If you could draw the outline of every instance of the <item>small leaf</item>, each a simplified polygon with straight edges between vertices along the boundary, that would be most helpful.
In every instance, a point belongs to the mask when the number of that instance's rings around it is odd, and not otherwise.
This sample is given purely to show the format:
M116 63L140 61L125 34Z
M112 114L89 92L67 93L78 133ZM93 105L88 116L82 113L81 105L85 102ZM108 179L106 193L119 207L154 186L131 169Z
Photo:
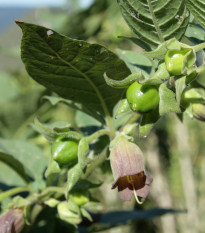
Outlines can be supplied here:
M70 169L69 170L67 176L67 190L68 194L69 192L72 188L78 181L83 173L82 169L81 169L79 164L76 164L75 166Z
M106 85L103 76L104 73L116 80L121 80L128 76L130 72L125 63L113 53L101 45L95 44L90 44L84 41L72 39L59 34L53 30L40 26L17 21L16 22L23 32L21 52L21 57L30 76L36 81L65 99L71 100L75 102L80 103L88 107L105 115L108 112L112 113L113 108L121 97L122 91L117 89L114 89Z
M165 63L161 63L158 67L158 69L150 78L150 80L154 79L162 81L167 80L170 76L167 70Z
M60 173L61 170L58 164L55 160L52 159L47 169L46 168L45 176L46 178L51 175L53 174L57 174Z
M57 206L60 202L59 200L52 198L49 199L44 202L44 203L50 207L52 207L52 208Z
M166 67L165 63L161 63L158 67L158 70L151 76L147 79L140 81L138 82L141 84L155 85L159 85L161 84L170 77L170 75L167 70Z
M116 117L122 113L124 113L130 111L130 106L126 98L125 99L121 99L118 105L117 109L115 113L115 118L118 118Z
M205 88L205 77L204 79L205 75L205 66L201 66L203 67L200 67L198 74L196 78L197 83L198 83Z
M172 112L176 113L180 113L181 112L178 104L177 103L174 92L167 88L165 84L161 84L159 90L160 101L159 104L159 112L161 116L168 113Z
M145 53L147 57L154 58L152 59L164 60L165 55L168 49L169 50L180 50L181 48L181 43L174 38L173 38L169 40L164 42L157 47L154 51L148 52Z
M90 161L91 160L86 157L86 156L89 151L89 145L85 138L82 138L79 143L78 146L78 162L80 166L80 167L83 171L84 169Z
M141 78L142 75L141 72L137 72L135 73L130 75L126 78L120 81L114 80L110 78L106 75L106 73L104 74L104 78L108 86L109 85L110 87L117 88L126 88L130 86L134 81L136 81Z
M66 202L62 202L60 203L59 203L57 207L59 216L60 218L61 219L69 223L74 225L79 224L82 220L82 219L79 213L74 211L71 204Z
M17 196L13 198L12 203L12 207L14 208L18 208L25 207L31 204L31 202L27 199L24 198L20 196Z
M55 127L51 125L47 124L43 124L36 118L35 117L34 124L34 129L35 129L45 137L48 141L52 142L57 138L61 136L61 137L68 138L72 139L79 140L81 139L82 135L74 131L71 131L69 127L70 127L70 125L61 127Z
M181 97L183 91L186 87L186 76L184 76L179 78L175 81L176 95L176 96L177 103L180 107Z
M86 209L82 208L80 209L81 211L82 216L86 218L91 222L93 222L93 221L92 217Z
M103 184L101 183L97 184L93 183L89 182L91 181L80 179L78 182L73 188L74 191L82 191L94 188L97 188L101 186Z
M139 126L139 133L140 137L143 137L144 138L148 136L155 124L158 120L160 118L159 113L159 109L157 108L152 111L148 113L144 114L143 115L142 121L141 122Z

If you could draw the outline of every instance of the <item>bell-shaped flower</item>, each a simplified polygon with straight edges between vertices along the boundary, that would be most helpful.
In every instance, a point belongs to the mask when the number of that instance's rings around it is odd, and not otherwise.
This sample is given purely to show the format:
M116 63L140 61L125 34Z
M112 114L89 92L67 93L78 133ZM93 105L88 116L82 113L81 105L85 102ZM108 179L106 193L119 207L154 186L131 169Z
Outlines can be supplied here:
M137 145L133 143L128 141L126 137L120 135L111 148L110 161L113 174L115 180L112 185L112 189L117 187L120 198L125 201L129 201L134 193L136 199L139 204L143 203L148 194L150 189L150 185L153 179L147 175L144 166L143 158L143 154ZM140 197L141 201L137 198Z
M15 208L17 209L12 209L5 213L1 215L0 216L0 233L20 233L22 230L24 226L24 221L23 210L19 208Z

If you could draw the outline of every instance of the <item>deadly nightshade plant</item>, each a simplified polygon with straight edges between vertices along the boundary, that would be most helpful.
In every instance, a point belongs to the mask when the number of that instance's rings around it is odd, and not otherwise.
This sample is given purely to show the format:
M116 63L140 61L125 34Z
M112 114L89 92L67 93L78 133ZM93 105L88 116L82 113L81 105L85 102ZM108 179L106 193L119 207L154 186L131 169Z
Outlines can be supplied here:
M22 29L23 35L22 39L21 56L29 75L36 81L60 97L52 96L47 98L53 105L62 102L73 108L77 111L81 111L97 120L100 126L90 133L89 127L83 129L79 126L58 128L51 128L35 120L35 129L46 137L49 142L53 143L51 161L45 173L47 180L42 187L40 183L37 189L30 190L33 180L29 180L23 168L27 168L26 159L25 164L15 158L11 160L12 156L8 155L8 164L18 161L18 165L14 167L29 185L29 207L39 203L43 206L56 207L60 219L74 225L80 224L84 217L92 222L92 218L87 209L93 205L98 205L88 190L100 186L87 180L89 176L101 163L107 159L107 149L110 148L110 161L113 174L115 180L111 189L117 188L121 199L128 202L134 196L140 205L145 199L149 192L152 179L145 171L142 152L137 145L132 142L129 137L134 129L139 138L147 137L154 125L161 116L172 112L180 115L187 113L198 120L205 121L205 106L204 87L205 67L204 62L198 67L199 56L195 53L205 48L205 43L194 46L184 44L179 41L182 37L189 23L189 13L186 4L195 0L164 0L164 4L157 0L140 1L124 0L117 0L119 6L125 19L136 34L138 38L129 38L146 51L140 55L138 60L134 60L130 54L126 55L123 60L110 50L98 44L91 44L85 41L73 39L62 35L50 29L37 25L16 21L17 25ZM13 209L0 217L0 231L15 224L16 232L20 232L24 224L21 209ZM126 121L123 115L121 125L113 124L118 115L124 113L130 116ZM198 8L197 3L192 5L190 10L195 17ZM2 155L0 150L0 156L5 163L6 152ZM31 208L31 216L35 215L35 208ZM105 140L99 138L106 135L110 138ZM75 142L71 144L60 144L66 141ZM5 197L9 193L3 193L0 199ZM115 112L115 106L119 101L119 106ZM44 183L43 175L39 172L38 177L42 177ZM8 226L2 223L6 221L10 224ZM183 106L183 98L187 102ZM198 23L204 24L205 19ZM201 91L194 89L199 86ZM144 62L145 57L150 62ZM34 182L37 187L38 179ZM204 16L199 14L201 20ZM74 127L78 131L73 131ZM194 92L197 96L193 97Z
M150 188L150 184L152 183L153 179L147 175L144 166L143 157L143 153L137 145L133 143L128 141L128 138L120 134L111 144L110 151L111 149L110 157L110 161L113 174L115 180L112 185L112 189L118 188L118 192L121 199L125 201L129 201L134 194L136 200L139 204L143 203L149 192ZM137 198L140 197L141 201Z

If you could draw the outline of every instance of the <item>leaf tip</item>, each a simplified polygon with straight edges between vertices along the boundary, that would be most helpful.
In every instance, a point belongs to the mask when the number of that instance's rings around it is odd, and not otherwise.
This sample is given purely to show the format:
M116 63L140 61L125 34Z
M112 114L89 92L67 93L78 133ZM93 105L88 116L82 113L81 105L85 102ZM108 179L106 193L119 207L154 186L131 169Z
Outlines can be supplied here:
M24 24L24 22L19 20L15 20L15 22L22 30L22 28Z
M24 22L19 20L15 20L15 22L17 25L25 23Z

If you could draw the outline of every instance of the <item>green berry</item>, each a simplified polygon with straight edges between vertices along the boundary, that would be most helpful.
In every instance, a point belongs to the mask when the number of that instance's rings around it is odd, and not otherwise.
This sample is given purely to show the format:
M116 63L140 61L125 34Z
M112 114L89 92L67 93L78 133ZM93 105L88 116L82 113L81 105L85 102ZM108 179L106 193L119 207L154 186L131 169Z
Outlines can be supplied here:
M182 74L182 70L184 66L184 62L185 56L190 50L191 49L185 49L181 50L168 50L165 56L165 62L167 70L171 75L180 75Z
M144 113L150 111L158 106L159 102L159 96L158 89L156 86L152 85L142 85L136 82L135 82L129 86L126 93L127 100L132 110L140 113Z
M59 165L65 165L69 166L73 165L77 162L78 152L78 142L74 140L73 140L60 137L56 139L56 140L53 144L51 149L53 158Z

